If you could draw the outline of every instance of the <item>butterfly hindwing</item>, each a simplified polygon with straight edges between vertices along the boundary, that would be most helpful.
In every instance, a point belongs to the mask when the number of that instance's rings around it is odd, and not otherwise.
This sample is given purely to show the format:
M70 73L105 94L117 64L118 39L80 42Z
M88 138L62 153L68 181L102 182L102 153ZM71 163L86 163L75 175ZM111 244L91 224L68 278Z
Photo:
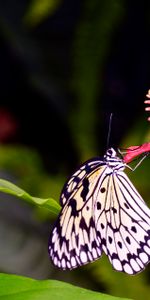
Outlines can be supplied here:
M116 270L125 272L129 274L134 274L142 271L150 260L150 211L137 191L125 173L121 171L121 172L114 173L106 177L103 183L107 187L105 195L105 208L98 216L96 224L97 231L100 231L103 251L108 255L110 261Z

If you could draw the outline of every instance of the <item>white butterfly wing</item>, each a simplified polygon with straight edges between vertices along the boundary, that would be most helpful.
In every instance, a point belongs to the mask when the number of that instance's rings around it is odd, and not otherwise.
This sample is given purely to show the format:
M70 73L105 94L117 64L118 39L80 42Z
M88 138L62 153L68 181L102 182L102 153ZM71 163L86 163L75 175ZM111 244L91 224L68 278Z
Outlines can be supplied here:
M69 194L69 197L63 201L64 205L51 235L49 243L49 253L52 260L55 265L63 269L71 269L95 260L101 256L102 252L101 242L98 237L96 230L94 217L95 205L95 191L98 180L98 178L101 178L105 172L105 166L98 160L96 170L95 167L95 161L92 165L92 170L94 166L94 171L89 170L89 175L82 169L79 170L75 177L73 176L75 179L75 185L73 187L72 176L67 185L67 193L63 188L62 197ZM75 178L80 175L79 179ZM71 187L68 186L70 181ZM81 172L83 176L81 179ZM87 163L86 165L85 165L87 170ZM88 169L91 164L88 166Z
M62 192L61 197L62 210L55 226L52 232L49 243L49 254L54 264L63 269L72 269L97 259L101 256L103 251L105 252L114 268L114 269L130 274L134 274L143 270L150 260L150 210L125 173L118 169L112 172L113 169L108 165L99 159L93 159L83 165L76 171L66 184Z
M102 194L97 195L96 204L99 200L104 202L102 209L95 213L95 220L96 228L99 233L103 251L108 255L110 261L116 270L125 272L129 274L134 274L143 270L150 260L150 210L125 173L121 171L118 171L106 177L103 182L103 187L105 190L102 201Z
M92 171L97 169L100 165L105 165L103 161L98 158L94 158L90 160L89 160L82 165L81 166L81 167L77 169L73 175L69 178L64 186L63 190L62 190L60 198L60 202L62 206L62 208L77 191L79 186L82 185L86 185L86 178ZM85 177L85 181L84 183L84 179Z

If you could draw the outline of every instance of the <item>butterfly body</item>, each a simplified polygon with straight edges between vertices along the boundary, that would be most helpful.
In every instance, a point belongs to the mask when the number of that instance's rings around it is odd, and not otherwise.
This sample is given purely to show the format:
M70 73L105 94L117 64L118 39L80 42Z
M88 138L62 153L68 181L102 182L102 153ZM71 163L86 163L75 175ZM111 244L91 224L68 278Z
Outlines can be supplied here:
M103 252L107 255L114 269L131 274L137 273L144 269L150 259L150 211L141 197L127 176L124 172L126 165L122 158L118 157L115 150L112 148L107 150L103 158L95 158L86 162L73 174L63 188L60 199L62 209L51 235L49 243L49 254L54 264L58 267L64 269L72 269L88 263L100 258Z

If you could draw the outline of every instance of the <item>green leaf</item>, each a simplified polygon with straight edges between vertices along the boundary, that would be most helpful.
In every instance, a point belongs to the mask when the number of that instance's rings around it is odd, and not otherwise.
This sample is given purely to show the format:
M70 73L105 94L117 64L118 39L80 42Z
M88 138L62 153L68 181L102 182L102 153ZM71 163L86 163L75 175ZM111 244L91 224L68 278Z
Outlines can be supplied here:
M59 300L74 300L78 299L83 300L118 300L120 299L125 300L125 298L121 298L115 297L85 289L77 287L67 283L59 281L53 280L36 280L20 276L5 274L0 273L0 299L15 300L48 300L52 299Z
M57 215L58 215L59 212L61 207L60 206L54 199L50 198L44 199L31 196L30 194L26 192L22 189L18 187L14 184L6 180L0 179L0 191L4 193L10 194L15 196L26 201L27 202L34 205L45 208L49 210L53 213Z
M37 25L47 17L52 14L53 14L55 10L56 10L59 5L61 1L59 0L34 0L30 1L29 7L27 11L25 17L24 15L24 20L27 25L35 26Z

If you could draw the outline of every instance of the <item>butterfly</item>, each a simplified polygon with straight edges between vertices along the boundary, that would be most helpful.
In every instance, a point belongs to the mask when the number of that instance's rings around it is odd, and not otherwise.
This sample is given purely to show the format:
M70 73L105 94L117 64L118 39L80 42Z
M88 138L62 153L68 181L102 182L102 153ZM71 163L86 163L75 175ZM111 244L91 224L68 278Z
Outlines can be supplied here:
M128 156L125 162L117 153L113 148L110 148L102 158L98 157L85 162L70 178L63 188L60 199L62 208L55 225L50 236L48 249L50 258L55 266L64 270L68 269L70 270L94 261L101 257L104 252L108 257L110 262L115 270L127 273L132 275L141 272L150 261L150 210L123 170L127 167Z

